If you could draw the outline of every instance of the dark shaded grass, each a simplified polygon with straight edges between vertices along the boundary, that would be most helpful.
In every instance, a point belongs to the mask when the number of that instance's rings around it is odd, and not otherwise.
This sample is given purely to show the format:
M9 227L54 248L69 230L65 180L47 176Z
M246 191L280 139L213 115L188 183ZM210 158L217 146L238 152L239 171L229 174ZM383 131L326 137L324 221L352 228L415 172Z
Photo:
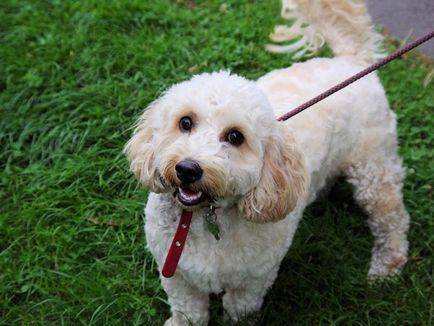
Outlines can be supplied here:
M45 1L5 0L0 5L0 324L160 324L168 317L168 310L152 257L144 250L142 212L147 194L133 180L121 151L131 132L131 127L142 109L172 83L186 79L194 73L228 68L249 78L256 78L270 70L287 66L288 56L274 56L262 50L269 32L278 21L279 3L247 1L88 1ZM262 311L257 317L263 325L310 324L398 325L433 325L433 270L434 223L432 218L433 180L433 84L422 85L434 65L415 54L410 54L384 68L380 73L392 106L399 118L399 134L403 155L408 171L405 187L406 204L413 219L410 233L411 255L420 258L411 261L396 281L370 287L365 280L372 241L363 213L353 204L348 185L340 181L328 197L309 208L275 284L267 296ZM215 296L212 305L213 324L224 324L219 301ZM390 43L388 47L393 50L398 44Z

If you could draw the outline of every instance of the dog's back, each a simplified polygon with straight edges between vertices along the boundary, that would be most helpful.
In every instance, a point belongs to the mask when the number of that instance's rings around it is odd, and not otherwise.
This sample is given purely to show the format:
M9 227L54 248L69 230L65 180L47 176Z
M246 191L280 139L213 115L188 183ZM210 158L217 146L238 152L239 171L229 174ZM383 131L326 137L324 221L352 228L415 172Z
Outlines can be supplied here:
M384 90L376 74L372 73L285 123L286 128L294 137L303 151L311 178L310 201L333 174L343 174L354 187L356 200L369 214L369 222L375 241L369 276L373 278L397 273L406 260L408 245L406 237L409 225L409 216L402 202L402 183L404 171L398 152L396 124L396 115L390 110ZM280 46L274 45L266 47L271 52L296 52L295 56L315 53L326 41L335 55L333 59L319 58L269 73L257 81L259 88L267 94L277 117L339 82L353 75L384 55L381 49L381 36L374 30L364 0L283 0L282 17L294 20L292 27L278 26L270 37L275 41L279 42L302 38L293 44Z
M268 50L276 52L299 51L294 55L313 54L327 41L336 58L317 58L268 73L257 81L258 86L268 97L276 116L280 116L326 90L360 71L377 58L382 56L381 45L382 36L375 31L363 0L348 1L344 0L283 0L282 14L284 18L293 20L292 27L277 26L270 38L280 42L301 37L300 40L290 45L268 45ZM284 123L286 128L292 133L307 158L306 165L312 177L310 201L314 200L317 192L326 185L327 180L334 175L341 174L349 157L354 157L366 143L365 136L373 133L377 134L378 141L370 140L372 145L376 146L375 142L382 142L381 130L395 130L395 117L389 108L383 87L374 73L315 105L308 110Z

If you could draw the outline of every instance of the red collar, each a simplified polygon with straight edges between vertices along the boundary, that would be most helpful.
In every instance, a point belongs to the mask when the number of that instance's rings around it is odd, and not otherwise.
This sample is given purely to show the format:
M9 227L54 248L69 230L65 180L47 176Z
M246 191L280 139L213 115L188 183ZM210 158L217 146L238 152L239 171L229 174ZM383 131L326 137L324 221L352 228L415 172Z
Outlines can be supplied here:
M174 236L166 258L162 270L162 275L167 278L169 278L173 276L175 272L181 255L184 247L190 226L192 218L192 212L190 211L183 210L177 229Z

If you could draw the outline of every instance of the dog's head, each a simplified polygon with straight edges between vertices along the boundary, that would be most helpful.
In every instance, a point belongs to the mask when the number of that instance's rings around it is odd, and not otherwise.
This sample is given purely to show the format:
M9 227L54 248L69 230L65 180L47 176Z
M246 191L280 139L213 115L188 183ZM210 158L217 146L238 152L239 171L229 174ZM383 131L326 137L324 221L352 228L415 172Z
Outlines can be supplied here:
M199 75L171 87L145 110L132 137L125 147L125 152L131 163L131 168L138 180L155 192L173 192L179 205L192 209L212 203L219 205L237 205L243 217L251 221L261 223L282 219L294 208L299 198L305 194L307 180L301 155L295 147L292 139L278 123L264 94L256 88L255 83L227 72Z

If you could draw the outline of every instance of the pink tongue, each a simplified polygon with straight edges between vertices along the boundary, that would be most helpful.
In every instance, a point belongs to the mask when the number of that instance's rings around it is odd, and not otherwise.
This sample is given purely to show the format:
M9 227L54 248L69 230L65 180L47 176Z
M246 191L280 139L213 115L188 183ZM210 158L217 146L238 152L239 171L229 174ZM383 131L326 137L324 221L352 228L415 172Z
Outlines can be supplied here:
M190 191L188 190L182 189L181 191L185 194L191 196L197 194L197 192Z

